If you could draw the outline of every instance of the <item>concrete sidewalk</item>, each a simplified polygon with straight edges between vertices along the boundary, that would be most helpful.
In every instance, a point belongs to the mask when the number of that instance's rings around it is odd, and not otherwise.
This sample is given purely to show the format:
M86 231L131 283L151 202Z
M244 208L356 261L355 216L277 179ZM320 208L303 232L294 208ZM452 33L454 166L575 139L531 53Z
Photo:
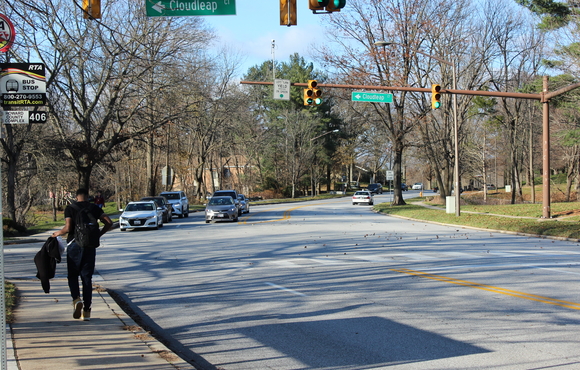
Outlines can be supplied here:
M50 280L51 289L49 294L44 293L39 280L35 278L36 270L33 259L47 237L41 236L30 243L5 245L5 279L15 284L19 298L18 304L14 311L15 319L8 332L7 349L8 369L17 370L145 369L158 370L194 369L194 367L180 358L137 325L119 306L105 290L99 287L99 276L94 277L93 303L90 321L72 319L73 308L66 277L66 268L58 267L56 277Z
M66 279L51 279L51 294L45 294L42 290L39 281L14 281L20 296L19 304L15 311L16 318L15 323L11 324L14 354L21 370L110 369L194 369L191 365L185 362L145 332L129 318L106 292L94 291L91 321L74 320L72 316L73 309Z

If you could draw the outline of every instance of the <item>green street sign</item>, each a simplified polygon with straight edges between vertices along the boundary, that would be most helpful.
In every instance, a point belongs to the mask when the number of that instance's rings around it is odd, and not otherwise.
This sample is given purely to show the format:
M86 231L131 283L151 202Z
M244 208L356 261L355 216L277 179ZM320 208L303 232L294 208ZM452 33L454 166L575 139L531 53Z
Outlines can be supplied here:
M167 16L199 16L222 15L235 15L236 13L235 0L209 0L205 1L201 0L146 0L146 13L148 17Z
M393 103L393 94L387 93L360 92L352 92L351 100L358 102L366 102L389 103Z

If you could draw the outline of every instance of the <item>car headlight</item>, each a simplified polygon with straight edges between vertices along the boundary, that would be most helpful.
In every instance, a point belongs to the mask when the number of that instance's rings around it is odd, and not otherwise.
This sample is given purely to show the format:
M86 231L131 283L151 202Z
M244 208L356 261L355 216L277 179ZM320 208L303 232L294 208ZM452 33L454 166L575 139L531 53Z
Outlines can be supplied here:
M156 217L156 215L152 215L144 218L148 220L151 219L152 219Z
M235 207L233 207L229 210L232 212L236 211L237 208Z

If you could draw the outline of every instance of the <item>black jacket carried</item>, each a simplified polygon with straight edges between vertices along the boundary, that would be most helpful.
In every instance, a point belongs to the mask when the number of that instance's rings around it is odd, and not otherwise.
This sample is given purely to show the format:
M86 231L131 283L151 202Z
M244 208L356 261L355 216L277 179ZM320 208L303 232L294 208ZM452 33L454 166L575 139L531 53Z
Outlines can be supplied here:
M37 269L37 273L36 277L40 279L44 292L48 294L50 290L50 284L49 279L54 278L56 270L56 264L61 262L61 258L58 240L53 237L49 237L34 258Z

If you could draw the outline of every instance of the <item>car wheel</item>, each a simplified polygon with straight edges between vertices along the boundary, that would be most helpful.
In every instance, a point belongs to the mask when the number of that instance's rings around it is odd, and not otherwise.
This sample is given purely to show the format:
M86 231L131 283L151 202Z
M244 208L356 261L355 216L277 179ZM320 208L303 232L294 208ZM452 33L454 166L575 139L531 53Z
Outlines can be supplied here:
M178 216L179 218L183 218L185 216L183 214L179 214Z
M210 221L208 220L206 220L205 223L210 223Z
M120 228L121 233L122 232L126 231L126 229L124 228Z
M233 222L238 222L238 216L236 216L233 220Z
M353 203L351 204L356 205L358 204L353 202Z
M375 203L371 202L368 204L372 206L372 205Z

